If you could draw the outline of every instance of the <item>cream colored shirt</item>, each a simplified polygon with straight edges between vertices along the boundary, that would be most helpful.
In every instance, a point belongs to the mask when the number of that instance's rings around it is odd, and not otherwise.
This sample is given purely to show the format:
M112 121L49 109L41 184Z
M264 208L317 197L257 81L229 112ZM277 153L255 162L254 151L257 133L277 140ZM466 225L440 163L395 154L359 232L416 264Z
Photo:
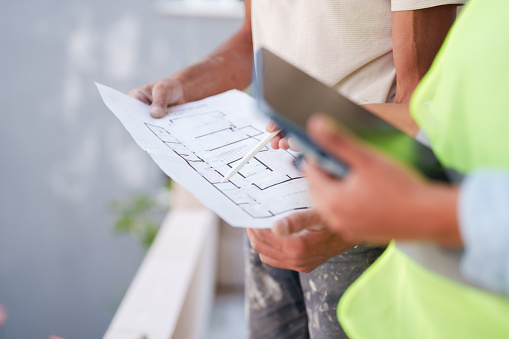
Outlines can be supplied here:
M332 87L359 104L387 102L392 100L395 90L395 71L392 50L392 11L412 10L448 4L463 4L466 0L309 0L251 0L253 41L255 51L263 46L326 84Z

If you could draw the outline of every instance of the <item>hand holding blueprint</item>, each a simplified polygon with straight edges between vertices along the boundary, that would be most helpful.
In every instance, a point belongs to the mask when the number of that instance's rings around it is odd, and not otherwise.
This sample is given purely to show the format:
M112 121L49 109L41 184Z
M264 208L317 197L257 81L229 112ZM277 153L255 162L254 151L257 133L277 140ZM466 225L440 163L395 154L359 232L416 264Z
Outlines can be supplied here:
M308 192L307 182L293 165L295 155L292 151L274 150L266 146L237 173L228 181L221 183L224 176L265 134L264 127L268 120L254 112L254 99L242 92L233 90L199 101L173 107L165 118L155 119L150 116L148 105L101 84L96 84L106 105L117 117L142 149L148 152L156 163L167 175L190 191L196 198L230 224L237 227L265 228L270 227L275 220L298 210L309 208L311 204Z

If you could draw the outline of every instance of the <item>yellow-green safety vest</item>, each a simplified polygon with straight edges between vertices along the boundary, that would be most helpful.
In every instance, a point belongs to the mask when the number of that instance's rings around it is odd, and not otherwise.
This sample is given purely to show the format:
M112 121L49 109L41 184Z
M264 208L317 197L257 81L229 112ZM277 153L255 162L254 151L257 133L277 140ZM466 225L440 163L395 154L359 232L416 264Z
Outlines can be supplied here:
M430 139L433 150L442 164L463 174L467 174L484 167L509 171L509 155L506 148L509 143L509 100L509 35L509 0L470 0L454 24L430 69L419 85L411 100L410 109L414 118ZM352 338L437 338L509 338L509 298L452 280L426 269L411 259L392 243L382 255L345 293L337 306L338 319L348 336Z

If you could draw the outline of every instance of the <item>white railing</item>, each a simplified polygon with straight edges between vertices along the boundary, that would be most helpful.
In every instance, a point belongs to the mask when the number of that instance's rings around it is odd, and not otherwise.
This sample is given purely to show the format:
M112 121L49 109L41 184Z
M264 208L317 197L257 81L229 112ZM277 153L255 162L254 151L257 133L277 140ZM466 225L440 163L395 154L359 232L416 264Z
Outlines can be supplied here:
M106 339L199 339L204 337L208 326L214 299L218 221L217 217L207 209L177 209L170 212L163 223L159 232L129 288L104 337Z

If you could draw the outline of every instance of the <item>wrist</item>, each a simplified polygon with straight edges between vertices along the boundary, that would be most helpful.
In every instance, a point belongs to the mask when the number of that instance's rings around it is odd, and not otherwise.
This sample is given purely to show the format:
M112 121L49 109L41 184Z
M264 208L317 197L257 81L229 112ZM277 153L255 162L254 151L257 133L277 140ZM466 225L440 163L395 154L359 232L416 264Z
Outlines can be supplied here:
M418 214L416 220L419 226L423 230L422 236L423 240L430 240L446 246L457 246L462 244L458 223L457 208L459 191L458 187L441 184L431 183L425 183L424 194L420 194L417 201L418 207Z

